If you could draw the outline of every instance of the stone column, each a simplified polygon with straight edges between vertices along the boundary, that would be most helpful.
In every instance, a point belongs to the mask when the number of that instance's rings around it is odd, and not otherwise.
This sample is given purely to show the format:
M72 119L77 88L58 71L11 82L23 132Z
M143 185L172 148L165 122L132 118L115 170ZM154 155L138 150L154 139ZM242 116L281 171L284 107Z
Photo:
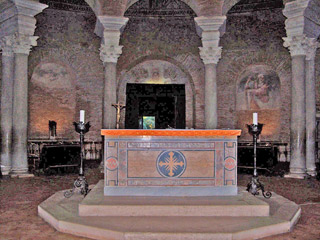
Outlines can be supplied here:
M201 48L200 55L203 60L205 64L205 123L206 129L216 129L218 123L217 102L217 64L221 55L221 48L214 48L216 49L208 48L210 49Z
M312 176L316 176L315 154L316 150L315 146L316 136L316 97L315 74L315 60L316 52L318 45L317 39L309 38L309 47L307 52L306 61L306 164L307 174Z
M13 93L13 78L14 72L13 68L14 64L14 56L11 45L10 36L8 36L1 39L2 57L2 71L1 94L1 120L0 124L1 128L1 171L3 175L9 175L11 168L12 160L11 155L12 133L12 117Z
M31 47L36 45L36 40L38 37L33 36L36 26L36 20L34 16L40 13L48 6L32 0L6 0L1 2L0 13L0 31L1 47L3 51L2 57L3 68L1 106L1 136L2 142L1 147L1 164L4 165L3 173L7 175L9 166L14 174L26 173L28 169L27 154L27 134L28 112L28 56Z
M312 67L313 63L310 58L313 58L312 53L314 47L315 39L318 39L320 32L320 19L316 17L320 12L320 6L319 1L311 0L301 0L297 1L291 1L285 4L285 8L283 9L283 13L286 18L285 25L287 37L284 38L284 46L289 48L292 59L292 97L291 102L292 106L291 113L291 135L290 142L291 148L290 173L287 177L304 178L306 171L307 164L310 174L314 174L314 164L315 118L315 105L314 84L312 78L314 78L314 73ZM306 153L308 159L306 161Z
M200 55L205 65L205 129L216 129L218 124L217 97L217 64L221 56L222 49L219 45L220 36L223 34L224 30L226 17L224 16L217 16L213 17L199 17L194 19L197 25L197 30L202 39L202 47L200 47Z
M103 93L102 128L108 129L112 129L116 128L116 109L111 105L117 103L117 89L116 68L118 59L122 52L122 46L119 45L121 30L128 20L127 18L117 17L99 16L96 28L96 34L102 37L102 41L100 51L100 57L104 65L105 69L105 76Z
M121 53L122 46L118 46L118 54L115 54L115 49L108 49L104 44L101 49L101 58L104 64L105 71L105 75L103 93L103 111L102 127L106 129L112 129L116 128L116 109L111 105L117 103L117 89L116 72L117 60ZM113 57L109 56L112 55Z
M37 45L36 40L39 38L34 36L29 36L18 34L16 37L14 45L14 73L13 96L13 116L12 120L13 124L12 151L12 174L15 175L26 174L28 171L27 146L28 115L28 58L31 47Z
M290 140L291 152L290 169L290 173L288 177L300 178L304 178L306 171L306 125L306 88L305 63L308 46L308 39L304 36L300 36L290 37L284 38L284 46L289 48L292 59L292 75L291 98L291 119Z

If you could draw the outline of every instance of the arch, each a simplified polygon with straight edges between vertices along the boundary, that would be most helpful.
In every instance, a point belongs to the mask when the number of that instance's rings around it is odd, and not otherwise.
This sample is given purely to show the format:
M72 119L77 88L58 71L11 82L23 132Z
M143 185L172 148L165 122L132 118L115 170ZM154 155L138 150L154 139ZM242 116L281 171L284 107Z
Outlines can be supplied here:
M143 62L149 60L160 60L169 62L178 67L187 75L191 86L194 93L195 91L195 85L193 81L192 77L188 71L183 67L181 63L174 59L166 56L154 55L150 55L148 56L144 56L134 61L126 66L126 68L125 72L127 72L129 71L134 67ZM120 77L117 88L118 89L120 85L122 80L123 80L120 75ZM120 74L123 75L124 73Z
M223 0L222 11L222 15L226 15L231 8L241 1L242 0ZM291 0L282 0L283 2L283 4L285 4L290 1L293 1Z
M196 14L198 16L200 16L200 9L199 4L197 0L179 0L181 1L188 5ZM140 0L128 0L126 7L124 12L128 10L132 5L139 1Z
M153 56L147 56L139 59L132 63L120 76L118 83L117 91L117 95L118 101L122 102L126 102L126 83L140 83L163 84L185 84L186 94L186 127L194 128L195 124L195 113L196 109L195 100L196 92L192 78L190 74L176 60L169 58L165 57ZM171 72L174 76L176 74L180 77L176 78L171 78L170 74ZM135 80L133 77L136 73L138 76ZM122 118L122 124L124 124L124 117ZM169 71L165 72L165 69L169 69ZM154 73L156 73L156 77L154 77ZM123 116L124 116L125 112L123 112Z
M224 0L222 7L222 15L226 15L231 8L239 2L242 0Z
M309 20L305 20L304 32L305 32L307 36L318 39L320 35L320 2L317 0L309 0L308 5L304 13L304 17Z

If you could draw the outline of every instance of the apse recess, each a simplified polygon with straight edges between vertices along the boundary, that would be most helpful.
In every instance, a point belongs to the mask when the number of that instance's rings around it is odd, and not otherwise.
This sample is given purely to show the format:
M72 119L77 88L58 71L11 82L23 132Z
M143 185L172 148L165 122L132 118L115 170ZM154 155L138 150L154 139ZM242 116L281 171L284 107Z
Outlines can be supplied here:
M181 73L189 78L186 90L192 88L192 94L187 95L187 117L186 121L188 127L204 128L204 91L203 87L204 81L204 66L199 54L199 48L201 45L201 40L197 33L194 18L196 15L190 7L183 2L178 0L168 1L158 1L158 4L150 6L148 0L143 0L135 3L126 11L125 15L129 20L122 32L120 42L123 47L121 56L119 58L117 66L118 72L118 84L121 88L118 93L118 97L121 101L124 100L124 87L121 81L142 83L146 80L142 77L132 77L132 70L144 62L144 66L151 64L154 69L158 68L164 71L163 67L166 65L175 70L178 75ZM150 78L149 83L160 80ZM181 83L185 81L183 76L179 81ZM161 79L162 83L165 84L167 80Z

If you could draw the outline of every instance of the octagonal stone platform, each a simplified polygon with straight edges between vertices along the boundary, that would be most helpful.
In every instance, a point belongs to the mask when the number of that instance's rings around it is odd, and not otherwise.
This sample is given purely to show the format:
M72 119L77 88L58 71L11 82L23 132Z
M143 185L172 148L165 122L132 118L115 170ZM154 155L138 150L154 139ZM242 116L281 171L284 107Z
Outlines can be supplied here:
M190 197L141 197L129 196L125 197L105 196L103 194L103 181L100 181L91 191L86 198L83 199L79 205L79 216L133 216L137 217L150 216L156 217L191 216L269 216L269 205L265 202L245 192L243 192L235 196L224 196Z
M137 239L141 240L148 239L201 239L256 239L290 231L301 215L301 208L294 203L274 193L271 199L251 196L241 187L237 196L229 196L222 201L221 197L185 198L187 197L161 198L155 197L137 198L119 197L113 198L103 197L103 184L99 182L86 197L76 194L68 199L63 197L63 191L58 192L46 200L38 206L38 212L41 217L59 231L89 238L96 239Z

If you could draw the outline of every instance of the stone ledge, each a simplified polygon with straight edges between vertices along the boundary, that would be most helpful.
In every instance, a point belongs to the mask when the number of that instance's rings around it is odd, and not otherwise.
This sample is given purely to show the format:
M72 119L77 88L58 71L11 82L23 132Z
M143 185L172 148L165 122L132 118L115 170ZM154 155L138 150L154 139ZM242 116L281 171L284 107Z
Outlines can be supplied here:
M143 196L138 197L136 196L125 197L121 196L104 196L103 191L104 182L102 179L90 192L83 201L79 204L79 215L82 216L269 216L269 205L263 201L256 198L245 191L241 191L238 195L230 196L216 196L196 197L192 196L186 197L178 197L172 195L168 197L162 196L151 196L153 197ZM161 187L164 188L171 188L169 187Z
M79 195L75 195L68 199L64 198L62 190L49 198L39 205L37 214L59 231L85 237L96 239L155 239L159 240L164 239L209 239L247 239L256 239L283 233L290 231L300 216L301 210L299 206L285 198L274 193L271 199L265 199L259 198L269 204L270 208L270 217L79 217L78 212L78 205L83 200L83 196Z

